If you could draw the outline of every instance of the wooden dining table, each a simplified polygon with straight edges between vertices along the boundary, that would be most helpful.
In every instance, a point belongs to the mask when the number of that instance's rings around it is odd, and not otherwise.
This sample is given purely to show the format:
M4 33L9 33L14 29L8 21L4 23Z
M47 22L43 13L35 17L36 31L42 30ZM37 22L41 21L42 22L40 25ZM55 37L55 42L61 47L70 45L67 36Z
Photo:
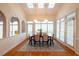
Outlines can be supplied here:
M52 36L48 36L47 40L45 40L43 35L39 35L39 40L35 40L35 35L31 36L30 35L29 42L30 44L35 46L36 45L40 44L39 45L39 46L42 45L42 46L47 45L51 46L53 43L54 45L53 38ZM37 43L38 43L39 44L37 44Z

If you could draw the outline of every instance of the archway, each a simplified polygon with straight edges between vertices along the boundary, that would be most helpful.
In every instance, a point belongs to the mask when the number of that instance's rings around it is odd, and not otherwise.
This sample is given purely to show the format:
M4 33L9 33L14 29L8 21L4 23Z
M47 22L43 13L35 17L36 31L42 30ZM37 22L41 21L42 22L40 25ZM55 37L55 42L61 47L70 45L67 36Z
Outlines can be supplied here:
M4 39L2 38L6 37L6 18L2 11L0 11L0 39Z

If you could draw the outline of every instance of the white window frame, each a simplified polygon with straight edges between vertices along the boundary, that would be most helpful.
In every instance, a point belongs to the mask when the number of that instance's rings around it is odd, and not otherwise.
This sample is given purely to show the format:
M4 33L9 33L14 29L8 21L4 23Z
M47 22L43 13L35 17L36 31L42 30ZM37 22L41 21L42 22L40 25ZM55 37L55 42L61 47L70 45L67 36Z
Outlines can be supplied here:
M73 20L73 44L72 45L68 43L67 43L67 33L66 33L66 42L69 46L74 47L74 40L75 38L74 38L74 35L75 35L75 20ZM75 19L76 19L76 12L71 12L70 14L67 15L67 17L70 16L70 18L73 17L73 16L70 15L75 14L74 16L75 16ZM72 21L71 19L66 21L67 23L68 21ZM66 30L67 30L67 27L66 27ZM67 24L66 25L67 26ZM67 32L67 31L66 31Z
M60 20L60 31L58 32L60 33L59 37L62 42L65 42L65 21L65 17L62 17ZM62 36L61 31L62 28L61 28L62 25L61 24L61 23L64 23L64 26L63 30L64 29L63 33L64 35L63 34L63 39L61 39L61 34ZM63 20L62 21L62 19L63 19Z
M56 36L58 40L60 36L60 20L57 20L56 25Z

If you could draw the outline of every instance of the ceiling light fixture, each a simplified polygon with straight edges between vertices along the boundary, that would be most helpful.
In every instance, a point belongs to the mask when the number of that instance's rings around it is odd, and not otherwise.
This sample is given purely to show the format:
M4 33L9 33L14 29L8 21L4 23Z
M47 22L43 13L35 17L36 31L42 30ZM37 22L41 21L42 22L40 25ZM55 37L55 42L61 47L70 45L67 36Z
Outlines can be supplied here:
M54 8L55 4L56 3L49 3L48 8Z
M44 8L44 3L38 3L38 8Z
M27 3L27 7L29 8L33 8L33 4L31 3Z
M36 23L38 23L38 21L36 20L33 21Z
M49 20L46 20L42 21L42 23L47 23L48 21Z

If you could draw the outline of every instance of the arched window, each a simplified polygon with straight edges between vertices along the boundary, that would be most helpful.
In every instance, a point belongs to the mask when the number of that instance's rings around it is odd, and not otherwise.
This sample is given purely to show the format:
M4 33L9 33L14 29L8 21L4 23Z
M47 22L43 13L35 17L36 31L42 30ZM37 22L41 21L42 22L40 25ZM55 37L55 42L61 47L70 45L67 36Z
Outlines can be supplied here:
M22 33L24 33L26 29L25 27L25 23L26 22L22 21L22 25L21 30L22 28Z
M12 17L10 23L10 36L14 36L19 33L19 21L17 17Z
M2 38L6 37L6 19L3 13L0 11L0 39L4 39Z

